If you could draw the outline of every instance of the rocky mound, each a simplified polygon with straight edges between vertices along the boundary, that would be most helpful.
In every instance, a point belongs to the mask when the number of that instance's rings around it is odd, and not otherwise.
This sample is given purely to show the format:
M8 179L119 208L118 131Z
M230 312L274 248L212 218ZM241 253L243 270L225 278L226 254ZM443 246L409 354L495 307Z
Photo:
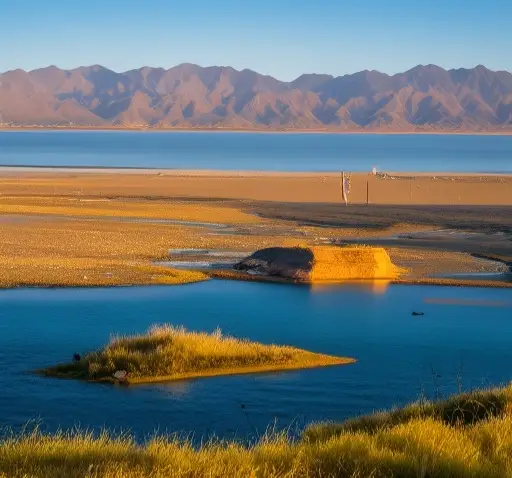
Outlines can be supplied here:
M333 281L355 280L394 279L398 277L400 269L393 264L386 250L379 247L363 247L359 246L347 247L323 246L314 246L310 247L296 247L292 248L278 247L262 249L256 252L236 265L235 269L250 272L248 273L280 277L302 282Z

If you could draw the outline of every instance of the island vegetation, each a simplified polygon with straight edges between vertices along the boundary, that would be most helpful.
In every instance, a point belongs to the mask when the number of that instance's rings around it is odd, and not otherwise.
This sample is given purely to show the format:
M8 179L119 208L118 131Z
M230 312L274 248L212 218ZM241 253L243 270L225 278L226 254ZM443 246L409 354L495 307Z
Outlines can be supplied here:
M145 335L115 336L103 349L89 353L82 358L78 354L72 363L59 365L40 371L44 375L54 377L79 379L114 383L119 382L130 384L168 381L201 377L319 367L352 363L354 359L314 353L288 346L268 345L223 335L219 329L212 333L187 331L183 327L163 326L152 326Z
M436 403L423 401L404 408L350 420L344 423L313 425L306 429L301 439L292 441L286 434L268 434L253 446L236 442L212 441L195 448L191 442L172 437L156 437L141 445L128 435L115 436L105 432L96 436L92 432L76 431L68 433L46 434L37 429L33 432L5 437L0 443L0 476L17 477L36 476L40 478L60 476L70 478L95 477L114 478L169 477L259 477L263 478L358 477L434 477L473 477L496 478L509 476L512 472L512 386L460 395Z

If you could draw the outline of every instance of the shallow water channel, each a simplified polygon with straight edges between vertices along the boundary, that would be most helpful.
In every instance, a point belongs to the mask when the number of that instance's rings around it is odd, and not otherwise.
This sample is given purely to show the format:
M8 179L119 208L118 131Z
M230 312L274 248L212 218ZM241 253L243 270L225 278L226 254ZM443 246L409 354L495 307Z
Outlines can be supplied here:
M77 425L95 430L107 427L119 430L130 430L141 440L156 431L193 433L196 438L208 436L250 438L263 433L268 426L300 428L306 423L318 420L338 420L415 400L422 394L432 397L456 392L460 384L464 389L504 383L512 379L512 294L511 290L398 285L386 288L374 285L302 286L213 280L195 285L92 289L17 289L0 291L0 425L19 429L30 420L39 420L44 429L68 428ZM84 353L105 343L111 334L143 332L152 324L166 322L198 330L213 330L219 326L225 333L260 341L294 345L314 351L354 357L360 361L353 365L291 372L221 377L130 387L104 385L38 377L27 372L36 368L69 360L74 352ZM424 316L412 316L413 311L424 311Z

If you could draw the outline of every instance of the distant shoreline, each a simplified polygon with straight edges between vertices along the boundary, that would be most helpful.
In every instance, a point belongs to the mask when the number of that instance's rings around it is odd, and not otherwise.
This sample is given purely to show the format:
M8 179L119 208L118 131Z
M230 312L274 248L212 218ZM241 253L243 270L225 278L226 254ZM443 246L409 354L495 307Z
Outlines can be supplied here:
M223 128L209 127L197 128L175 127L154 128L154 127L141 127L92 126L42 126L32 125L30 126L0 126L0 132L43 132L68 131L127 132L170 133L239 133L266 134L303 134L376 135L450 135L473 136L512 136L512 128L485 131L457 130L448 130L423 129L411 130L407 129L401 130L388 130L383 128L367 130L361 129L350 129L346 130L321 128L317 129L308 128L304 129L280 129L250 128Z
M333 178L340 178L340 171L297 171L247 170L197 169L165 168L158 168L130 166L63 166L29 165L0 165L0 174L11 173L67 173L88 174L130 174L153 175L181 177L254 178L262 177ZM511 172L449 172L429 171L425 172L407 171L378 171L377 176L382 175L399 178L492 178L508 178L512 176ZM371 172L346 170L344 171L358 177L374 176Z

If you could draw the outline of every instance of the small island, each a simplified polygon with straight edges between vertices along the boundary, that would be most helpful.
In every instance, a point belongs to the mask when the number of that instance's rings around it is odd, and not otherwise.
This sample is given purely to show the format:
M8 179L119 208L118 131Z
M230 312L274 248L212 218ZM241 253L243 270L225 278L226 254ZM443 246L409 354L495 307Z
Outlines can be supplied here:
M89 353L83 357L76 354L72 363L59 365L38 371L39 374L50 377L66 378L100 382L133 384L169 381L203 377L276 371L321 367L353 363L355 359L314 353L289 346L268 345L223 335L220 330L210 333L188 331L181 327L165 325L151 327L146 334L140 335L114 337L103 349Z

